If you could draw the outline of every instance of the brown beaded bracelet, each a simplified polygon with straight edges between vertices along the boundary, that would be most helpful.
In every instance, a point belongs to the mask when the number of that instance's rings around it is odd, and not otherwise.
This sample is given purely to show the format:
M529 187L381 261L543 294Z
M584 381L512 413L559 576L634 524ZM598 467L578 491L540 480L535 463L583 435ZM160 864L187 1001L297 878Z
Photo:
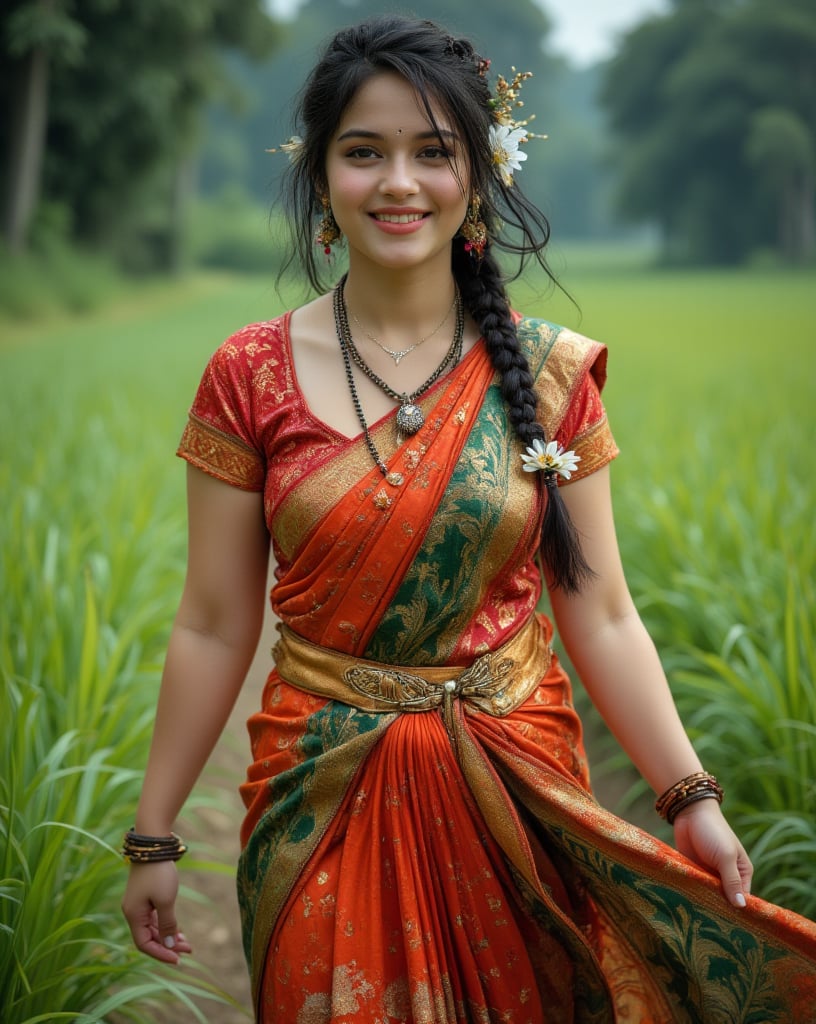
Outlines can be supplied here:
M723 800L723 790L716 778L707 772L702 771L694 773L684 778L664 792L657 800L655 804L655 811L671 825L682 810L698 801L711 798L716 800L721 804Z
M132 829L124 834L122 852L123 856L132 863L152 863L166 861L178 861L188 849L178 835L171 833L167 836L156 837L139 834Z

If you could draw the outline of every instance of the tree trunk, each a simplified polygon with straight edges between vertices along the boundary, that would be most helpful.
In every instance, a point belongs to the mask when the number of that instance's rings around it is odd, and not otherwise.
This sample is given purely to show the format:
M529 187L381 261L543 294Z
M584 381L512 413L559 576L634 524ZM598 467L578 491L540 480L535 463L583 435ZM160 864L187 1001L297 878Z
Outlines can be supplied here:
M814 179L814 174L810 171L805 171L801 176L798 200L797 221L799 258L804 262L809 262L816 253L816 183Z
M12 96L11 128L3 214L3 237L12 253L23 251L27 242L31 219L39 199L46 136L48 97L48 55L44 49L38 48L17 63L16 75L17 83Z
M183 270L187 227L187 215L191 199L194 195L196 190L197 165L193 156L177 157L174 172L170 206L168 249L168 269L174 273L179 273Z

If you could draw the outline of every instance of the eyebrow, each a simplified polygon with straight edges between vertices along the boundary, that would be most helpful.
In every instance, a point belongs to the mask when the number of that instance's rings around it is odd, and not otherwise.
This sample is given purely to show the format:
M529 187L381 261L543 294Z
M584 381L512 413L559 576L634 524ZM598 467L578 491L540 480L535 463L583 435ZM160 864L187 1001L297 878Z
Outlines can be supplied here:
M381 133L363 129L351 128L338 137L337 142L341 142L350 138L358 138L378 140L382 140L386 137ZM452 141L457 141L457 135L452 131L445 129L437 130L432 129L418 133L413 137L417 140L434 139L448 139Z

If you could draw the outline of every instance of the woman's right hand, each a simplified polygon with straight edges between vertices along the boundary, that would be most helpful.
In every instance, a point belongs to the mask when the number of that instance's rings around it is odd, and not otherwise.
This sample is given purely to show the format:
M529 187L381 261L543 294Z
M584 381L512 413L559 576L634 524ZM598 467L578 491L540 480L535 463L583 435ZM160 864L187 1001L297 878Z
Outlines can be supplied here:
M135 945L143 952L160 961L177 964L181 953L191 953L192 949L182 933L178 931L175 910L175 903L179 885L176 864L170 860L156 863L131 864L129 877L122 903L122 909L129 926Z

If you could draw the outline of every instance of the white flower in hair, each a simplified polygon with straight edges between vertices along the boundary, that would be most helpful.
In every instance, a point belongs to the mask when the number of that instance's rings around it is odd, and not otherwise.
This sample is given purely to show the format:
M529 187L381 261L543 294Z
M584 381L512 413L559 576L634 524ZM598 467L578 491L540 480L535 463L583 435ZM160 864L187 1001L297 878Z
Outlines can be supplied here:
M582 459L572 450L566 451L554 440L545 443L536 438L530 447L526 449L527 454L522 454L521 458L524 463L523 468L524 472L531 472L542 471L546 473L555 473L568 480L577 469L577 463Z
M288 156L291 162L295 162L300 156L305 145L304 140L298 135L293 135L285 142L278 147L265 150L269 153L283 152Z
M513 180L513 171L521 169L521 162L527 159L527 154L519 149L520 144L527 141L528 135L525 127L515 127L505 124L491 124L490 129L490 142L493 155L493 162L498 168L506 185L511 185Z

